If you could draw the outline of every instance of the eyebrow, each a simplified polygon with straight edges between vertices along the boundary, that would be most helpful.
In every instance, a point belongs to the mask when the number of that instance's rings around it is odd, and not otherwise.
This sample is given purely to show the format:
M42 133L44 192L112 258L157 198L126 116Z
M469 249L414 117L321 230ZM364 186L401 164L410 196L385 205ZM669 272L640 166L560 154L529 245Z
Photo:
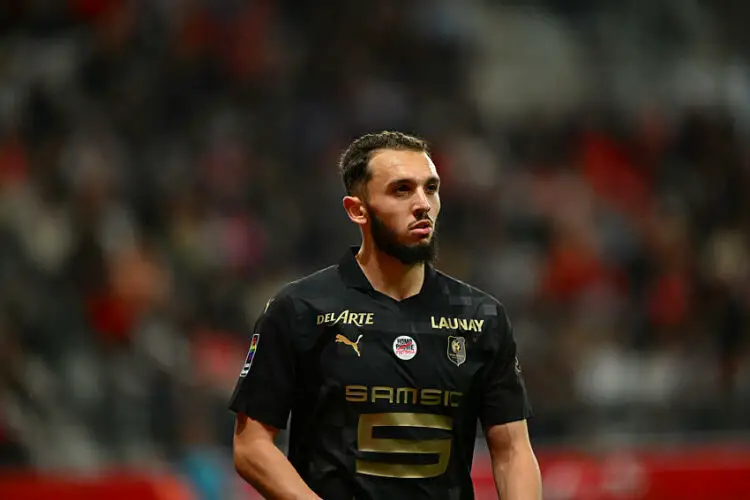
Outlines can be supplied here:
M401 184L412 184L416 181L412 178L400 178L392 181L387 184L390 186ZM440 184L440 178L436 176L431 176L425 180L427 184L434 183Z

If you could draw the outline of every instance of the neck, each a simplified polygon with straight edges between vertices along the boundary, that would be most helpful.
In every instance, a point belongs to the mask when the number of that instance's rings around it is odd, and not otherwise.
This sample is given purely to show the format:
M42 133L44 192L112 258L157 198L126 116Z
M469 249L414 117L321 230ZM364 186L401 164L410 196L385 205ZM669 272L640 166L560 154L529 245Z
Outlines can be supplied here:
M357 254L356 259L366 277L375 290L397 300L403 300L419 293L424 282L425 270L424 263L405 265L397 259L379 250L370 242L364 241Z

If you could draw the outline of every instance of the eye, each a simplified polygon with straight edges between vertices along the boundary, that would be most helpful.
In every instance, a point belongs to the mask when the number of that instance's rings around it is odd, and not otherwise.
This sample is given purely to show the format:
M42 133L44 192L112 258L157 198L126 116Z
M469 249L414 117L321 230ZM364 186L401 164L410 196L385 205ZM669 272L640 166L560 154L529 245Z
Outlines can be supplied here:
M404 194L410 192L410 188L408 185L404 184L400 185L398 185L395 189L396 192L400 194Z
M433 193L437 192L439 187L438 184L431 184L427 186L426 191L429 193Z

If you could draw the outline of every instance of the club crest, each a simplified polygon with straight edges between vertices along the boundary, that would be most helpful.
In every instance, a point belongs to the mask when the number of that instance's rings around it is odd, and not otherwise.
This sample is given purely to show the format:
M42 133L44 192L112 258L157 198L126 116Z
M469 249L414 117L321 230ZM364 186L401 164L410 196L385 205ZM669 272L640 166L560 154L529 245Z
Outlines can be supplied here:
M447 358L457 366L459 366L466 361L466 342L464 337L458 336L448 336Z

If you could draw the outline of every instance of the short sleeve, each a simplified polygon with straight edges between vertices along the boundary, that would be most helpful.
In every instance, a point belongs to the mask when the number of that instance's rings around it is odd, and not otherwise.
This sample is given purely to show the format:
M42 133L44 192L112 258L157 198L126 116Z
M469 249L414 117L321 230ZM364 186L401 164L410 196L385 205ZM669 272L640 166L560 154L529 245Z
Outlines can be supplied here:
M484 370L482 378L480 420L484 428L515 421L522 420L531 416L532 411L522 374L512 327L504 309L500 308L500 312L491 343L493 347L492 356Z
M294 313L290 298L285 296L270 300L265 311L256 322L251 336L249 349L245 358L239 378L230 401L229 408L236 413L243 413L253 419L278 429L285 429L293 400L296 358L292 341L292 333Z

